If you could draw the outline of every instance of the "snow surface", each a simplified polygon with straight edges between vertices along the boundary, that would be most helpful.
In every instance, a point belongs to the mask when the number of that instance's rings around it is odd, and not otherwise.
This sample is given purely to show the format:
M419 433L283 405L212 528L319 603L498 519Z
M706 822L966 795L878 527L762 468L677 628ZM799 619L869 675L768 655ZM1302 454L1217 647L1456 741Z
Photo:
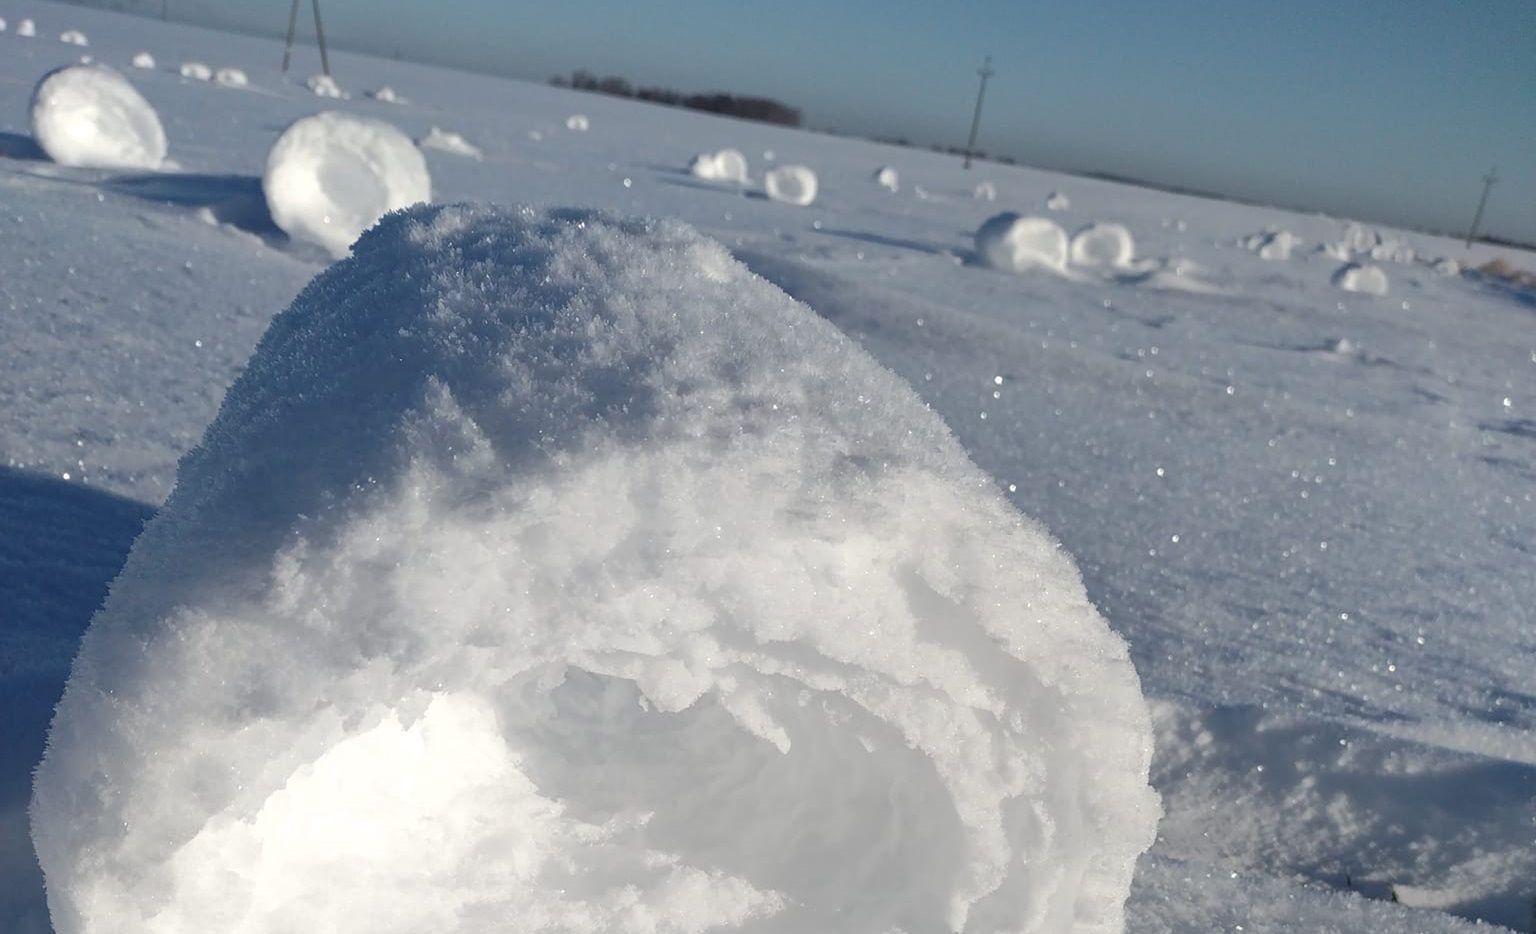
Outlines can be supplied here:
M132 67L142 69L155 69L157 66L156 61L153 55L146 51L139 51L134 54L131 60Z
M1369 295L1384 296L1388 291L1388 279L1384 271L1379 267L1372 265L1349 263L1336 270L1333 277L1334 284L1344 291L1364 293Z
M431 207L389 217L276 319L143 535L84 640L37 776L32 825L58 934L117 930L132 917L157 930L273 930L298 917L329 919L332 931L503 931L510 916L543 930L704 930L754 921L753 931L1117 932L1136 857L1150 845L1159 809L1148 783L1151 725L1126 648L1087 601L1073 563L1037 524L1020 517L915 393L834 328L684 225L574 213Z
M274 223L292 237L324 246L333 256L344 257L355 238L387 212L432 198L430 178L425 162L410 138L393 126L382 121L329 110L294 122L283 132L269 152L261 185Z
M764 174L765 192L771 200L799 206L808 206L815 201L818 191L818 178L813 170L803 165L792 164L775 167Z
M33 138L46 155L60 165L103 168L156 168L164 162L167 152L167 139L155 110L122 75L105 65L71 65L49 72L35 86L29 110Z
M213 69L204 63L195 61L188 61L182 63L179 69L180 76L184 78L201 81L211 81L213 77Z
M1095 223L1082 228L1073 236L1070 246L1070 259L1073 264L1092 269L1121 269L1129 266L1134 256L1134 241L1130 232L1124 225L1116 223Z
M241 69L229 67L221 67L214 74L214 82L221 86L231 88L243 88L249 85L248 75Z
M418 146L478 160L483 158L484 154L482 150L456 132L443 130L433 125L426 135L417 141Z
M882 166L874 172L873 179L878 185L894 193L899 190L899 172L892 166Z
M441 199L576 205L685 219L837 326L916 389L1014 504L1043 521L1078 561L1089 596L1128 643L1147 694L1159 704L1152 775L1167 805L1163 837L1140 862L1127 909L1127 932L1461 932L1477 917L1525 933L1534 899L1526 803L1536 799L1536 636L1529 623L1536 596L1536 448L1531 439L1536 372L1530 289L1474 271L1495 258L1536 271L1536 253L1380 227L1363 253L1294 251L1289 262L1264 261L1239 241L1271 226L1312 245L1341 242L1349 221L982 162L1001 204L978 201L958 158L334 51L333 67L355 86L409 88L413 105L387 111L412 139L451 126L485 149L483 162L427 152ZM178 460L199 438L270 320L327 261L274 226L259 179L276 130L316 111L316 98L278 70L283 44L35 0L5 0L12 32L0 36L0 712L0 932L34 934L49 930L25 812L47 722L84 628L142 523L167 496ZM86 31L100 60L125 63L141 49L164 61L241 63L262 93L216 94L169 71L134 73L134 83L159 111L181 173L76 169L43 161L27 127L28 94L39 78L82 50L14 37L21 18ZM1075 217L1122 222L1157 268L1134 276L994 275L972 263L972 232L1001 206L1034 211L1052 191L1070 192ZM812 208L791 210L730 186L706 186L678 174L691 154L728 145L814 167L825 191ZM1389 299L1340 291L1330 281L1341 262L1365 262L1381 239L1403 241L1423 260L1392 267ZM891 198L868 180L875 165L899 164L907 190L922 186L929 198ZM604 133L551 132L580 110ZM1266 745L1273 737L1289 763L1273 786L1255 781L1281 767ZM1210 734L1200 755L1185 755L1182 731ZM384 105L362 100L335 105L376 116ZM1463 272L1441 275L1428 259L1449 259ZM1292 795L1300 806L1294 842L1287 812Z
M706 181L721 181L744 185L749 181L746 157L739 150L728 148L711 151L698 153L689 163L689 171L692 176Z
M979 227L975 235L976 254L982 263L994 269L1016 273L1042 268L1059 271L1065 268L1068 257L1068 238L1060 226L1046 218L1022 216L1015 212L1003 212L988 219Z

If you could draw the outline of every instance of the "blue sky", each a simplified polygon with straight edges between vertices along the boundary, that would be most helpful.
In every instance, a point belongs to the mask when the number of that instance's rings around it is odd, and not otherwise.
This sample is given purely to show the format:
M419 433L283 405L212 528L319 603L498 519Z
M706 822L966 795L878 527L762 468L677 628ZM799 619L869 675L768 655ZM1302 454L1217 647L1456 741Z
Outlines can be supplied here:
M1488 168L1496 163L1503 180L1494 190L1484 227L1496 234L1536 243L1536 0L1285 0L1088 0L1084 2L855 0L851 2L698 0L515 2L504 0L322 0L332 41L535 79L579 67L687 90L723 90L771 95L804 110L809 126L931 142L964 143L981 56L992 54L997 72L989 91L980 145L1038 166L1110 173L1371 219L1456 230L1466 227ZM173 15L209 14L268 31L282 29L287 3L242 0L170 1Z

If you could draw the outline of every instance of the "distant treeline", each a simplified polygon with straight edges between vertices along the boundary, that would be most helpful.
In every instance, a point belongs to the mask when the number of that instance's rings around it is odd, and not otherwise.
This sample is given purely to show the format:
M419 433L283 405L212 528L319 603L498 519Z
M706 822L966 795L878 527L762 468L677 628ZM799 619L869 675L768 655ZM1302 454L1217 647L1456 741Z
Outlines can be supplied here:
M802 121L801 111L774 99L714 92L701 94L687 94L666 88L634 87L627 80L614 76L600 77L580 68L568 77L556 76L549 80L551 85L697 110L797 128Z

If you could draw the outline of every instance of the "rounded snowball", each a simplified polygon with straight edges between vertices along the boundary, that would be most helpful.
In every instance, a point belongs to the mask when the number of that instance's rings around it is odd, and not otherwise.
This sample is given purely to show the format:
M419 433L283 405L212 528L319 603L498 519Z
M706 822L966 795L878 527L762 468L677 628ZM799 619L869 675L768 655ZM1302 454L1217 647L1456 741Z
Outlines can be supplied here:
M992 182L984 181L977 184L973 190L973 199L990 202L995 201L997 197L997 191L995 186Z
M799 206L807 206L815 201L818 191L818 180L814 171L804 165L786 165L772 169L764 175L765 191L769 198L776 201Z
M422 155L408 136L386 122L337 112L325 112L298 120L281 135L269 153L263 177L263 190L274 222L290 236L321 245L336 257L343 257L359 235L389 211L430 199L430 177Z
M332 76L324 74L310 76L306 83L308 87L315 96L330 99L343 99L345 96Z
M37 143L50 158L62 165L105 168L159 168L167 157L167 139L155 110L120 73L102 64L67 66L46 74L34 90L30 111L32 133Z
M873 179L878 185L894 193L899 190L899 175L896 168L889 166L882 166L874 172Z
M57 934L108 934L141 917L161 931L500 932L915 932L1041 934L1118 931L1136 857L1151 843L1159 807L1148 782L1151 724L1126 647L1092 607L1069 557L1037 524L1016 512L919 396L836 328L685 225L592 214L432 206L388 216L275 319L91 624L54 721L30 813Z
M1051 219L1032 216L1026 217L1014 212L1004 212L990 218L982 224L975 235L976 251L981 262L992 268L1010 272L1019 272L1041 268L1060 271L1065 268L1068 256L1068 238L1063 229Z
M141 51L133 55L131 62L132 67L142 69L152 69L156 68L156 61L152 54L146 51Z
M1071 203L1068 196L1060 192L1052 192L1046 200L1046 206L1048 210L1057 212L1069 210Z
M580 114L573 114L567 118L565 124L568 130L575 132L586 132L590 127L590 120L586 115Z
M60 34L59 39L62 43L69 44L82 47L89 46L89 41L87 36L83 33L77 30L68 30Z
M193 61L181 63L179 71L181 77L193 80L206 81L212 80L213 74L213 69L204 63Z
M1127 267L1134 256L1134 242L1131 234L1125 226L1115 223L1095 223L1081 229L1072 239L1070 247L1071 263L1086 268L1113 269Z
M22 18L18 23L15 33L18 37L36 37L36 26L34 20L27 18Z
M1388 279L1385 272L1378 266L1349 263L1339 268L1333 275L1333 283L1339 288L1345 291L1362 293L1379 296L1388 294Z

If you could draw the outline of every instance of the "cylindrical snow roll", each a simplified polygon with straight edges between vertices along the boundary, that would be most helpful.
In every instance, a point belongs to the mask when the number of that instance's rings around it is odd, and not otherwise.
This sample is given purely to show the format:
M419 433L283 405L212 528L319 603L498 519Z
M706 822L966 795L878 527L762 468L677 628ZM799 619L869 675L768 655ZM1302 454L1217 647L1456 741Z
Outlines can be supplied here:
M979 261L992 268L1015 273L1042 268L1058 271L1065 269L1068 255L1068 238L1061 227L1047 218L1022 216L1015 212L1003 212L990 218L981 225L974 238Z
M1136 856L1150 844L1159 807L1149 786L1150 722L1126 648L1090 604L1070 558L1037 524L1017 513L916 393L832 325L681 223L453 206L389 215L277 317L140 540L83 642L36 778L32 823L56 933L321 930L341 934L641 931L870 934L1117 931Z
M818 180L816 175L810 168L800 165L788 165L775 168L764 175L765 192L772 200L805 207L815 201L818 191Z
M48 73L35 87L30 108L32 133L39 146L53 161L70 166L107 168L159 168L167 155L167 139L155 110L120 73L102 64L68 66Z
M344 256L358 236L387 212L430 199L430 178L424 159L414 143L394 126L381 121L338 112L326 112L298 120L284 131L270 151L263 177L263 192L275 223L292 237L321 245L337 257Z
M1122 268L1129 265L1134 256L1134 242L1131 234L1125 226L1115 223L1097 223L1086 226L1072 237L1070 249L1070 259L1073 264L1087 268L1110 269Z

